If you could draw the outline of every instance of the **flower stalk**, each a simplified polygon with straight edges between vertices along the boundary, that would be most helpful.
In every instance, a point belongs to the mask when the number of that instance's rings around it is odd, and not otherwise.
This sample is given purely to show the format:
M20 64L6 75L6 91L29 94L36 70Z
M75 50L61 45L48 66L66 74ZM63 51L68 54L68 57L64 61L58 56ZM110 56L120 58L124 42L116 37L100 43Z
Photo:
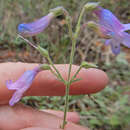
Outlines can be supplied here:
M49 62L51 66L55 71L55 73L50 67L50 70L60 81L65 82L65 81L58 70L57 69L53 63L51 59L47 50L39 46L37 48L34 44L33 46L33 43L32 43L28 40L22 36L18 34L18 38L19 37L26 41L29 45L33 47L40 52L40 54L46 58L47 58L47 59Z
M83 9L82 9L79 17L78 22L76 26L76 30L73 36L71 23L70 20L71 22L70 18L69 21L67 18L67 22L69 33L69 35L72 41L72 45L70 57L69 67L68 74L68 78L66 86L65 98L66 96L65 101L65 103L64 116L62 128L64 129L65 126L67 121L66 120L67 113L68 109L69 95L69 90L70 86L77 74L78 74L82 67L78 69L78 70L75 75L74 74L73 80L70 78L71 71L72 67L73 59L76 48L76 42L80 29L81 20L83 16L85 10L84 6Z
M53 69L56 71L58 78L59 79L63 82L65 83L65 81L58 70L57 69L53 63L49 55L47 58Z
M64 129L64 128L67 123L66 119L68 108L69 98L69 94L70 82L67 82L66 84L66 88L65 97L66 95L65 100L65 104L64 115L62 128Z

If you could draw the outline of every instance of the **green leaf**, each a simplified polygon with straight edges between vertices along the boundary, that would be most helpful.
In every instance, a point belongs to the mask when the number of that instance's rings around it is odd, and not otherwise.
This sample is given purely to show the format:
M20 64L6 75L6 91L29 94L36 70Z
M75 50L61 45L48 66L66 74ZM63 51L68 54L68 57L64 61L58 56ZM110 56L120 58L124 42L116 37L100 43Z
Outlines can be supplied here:
M110 124L114 126L119 125L120 124L120 120L118 119L121 118L116 115L113 115L110 120Z
M101 127L102 124L99 120L95 118L96 119L92 119L88 122L92 125L100 125Z

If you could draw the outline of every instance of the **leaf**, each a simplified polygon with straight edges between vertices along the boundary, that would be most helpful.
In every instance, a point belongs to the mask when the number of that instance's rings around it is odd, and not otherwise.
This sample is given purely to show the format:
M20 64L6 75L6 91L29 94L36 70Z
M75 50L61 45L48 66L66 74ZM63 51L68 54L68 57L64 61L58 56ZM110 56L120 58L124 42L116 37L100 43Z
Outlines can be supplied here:
M119 125L120 124L120 120L118 119L121 118L115 115L113 115L110 120L110 124L114 126Z
M128 65L128 63L126 59L125 58L125 54L124 53L120 53L116 58L117 63L124 64L124 65Z
M100 125L101 127L102 124L99 120L95 118L96 119L92 119L88 122L92 125Z
M71 83L76 82L82 80L81 78L77 78L77 79L71 81Z

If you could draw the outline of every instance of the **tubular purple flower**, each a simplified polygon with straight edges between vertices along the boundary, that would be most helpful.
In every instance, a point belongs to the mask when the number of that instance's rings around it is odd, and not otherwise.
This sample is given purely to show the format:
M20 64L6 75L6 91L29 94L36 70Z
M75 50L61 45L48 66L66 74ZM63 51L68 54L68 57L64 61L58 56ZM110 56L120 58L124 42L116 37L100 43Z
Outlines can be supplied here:
M93 12L98 18L99 20L99 24L98 22L99 29L101 32L103 34L110 37L108 41L107 39L105 43L106 45L110 45L112 49L112 52L116 55L120 53L120 44L122 44L127 47L130 48L130 34L124 31L130 30L130 24L123 24L118 20L116 16L112 14L113 13L108 10L101 7L96 7L98 8L94 11Z
M51 21L54 17L54 14L53 13L49 13L49 14L31 23L23 23L18 25L18 33L23 36L28 37L34 36L38 34L43 31L44 31L45 28L47 28Z
M9 102L10 106L12 106L19 101L22 97L24 92L28 90L37 74L41 71L40 67L37 67L32 70L29 70L25 72L24 73L17 81L13 83L11 80L7 81L6 80L6 85L9 90L16 90L13 95Z

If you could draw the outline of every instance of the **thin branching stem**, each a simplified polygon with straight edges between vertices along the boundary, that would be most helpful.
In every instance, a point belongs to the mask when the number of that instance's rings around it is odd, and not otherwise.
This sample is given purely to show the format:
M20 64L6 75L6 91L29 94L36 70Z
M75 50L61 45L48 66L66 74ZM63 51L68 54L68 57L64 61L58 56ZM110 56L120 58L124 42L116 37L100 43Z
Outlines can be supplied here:
M86 8L83 8L80 14L77 25L76 26L76 30L74 34L74 36L72 32L72 27L70 21L68 22L67 20L67 23L69 31L69 35L72 41L72 45L70 57L69 67L68 74L68 80L66 86L66 90L65 97L66 95L65 100L65 105L64 116L62 128L64 129L65 126L67 121L66 120L67 113L68 109L69 95L69 89L71 84L71 80L72 81L70 77L72 66L74 55L76 48L76 42L80 29L81 20L83 16L85 9ZM76 72L75 78L76 76L79 72L81 68Z

